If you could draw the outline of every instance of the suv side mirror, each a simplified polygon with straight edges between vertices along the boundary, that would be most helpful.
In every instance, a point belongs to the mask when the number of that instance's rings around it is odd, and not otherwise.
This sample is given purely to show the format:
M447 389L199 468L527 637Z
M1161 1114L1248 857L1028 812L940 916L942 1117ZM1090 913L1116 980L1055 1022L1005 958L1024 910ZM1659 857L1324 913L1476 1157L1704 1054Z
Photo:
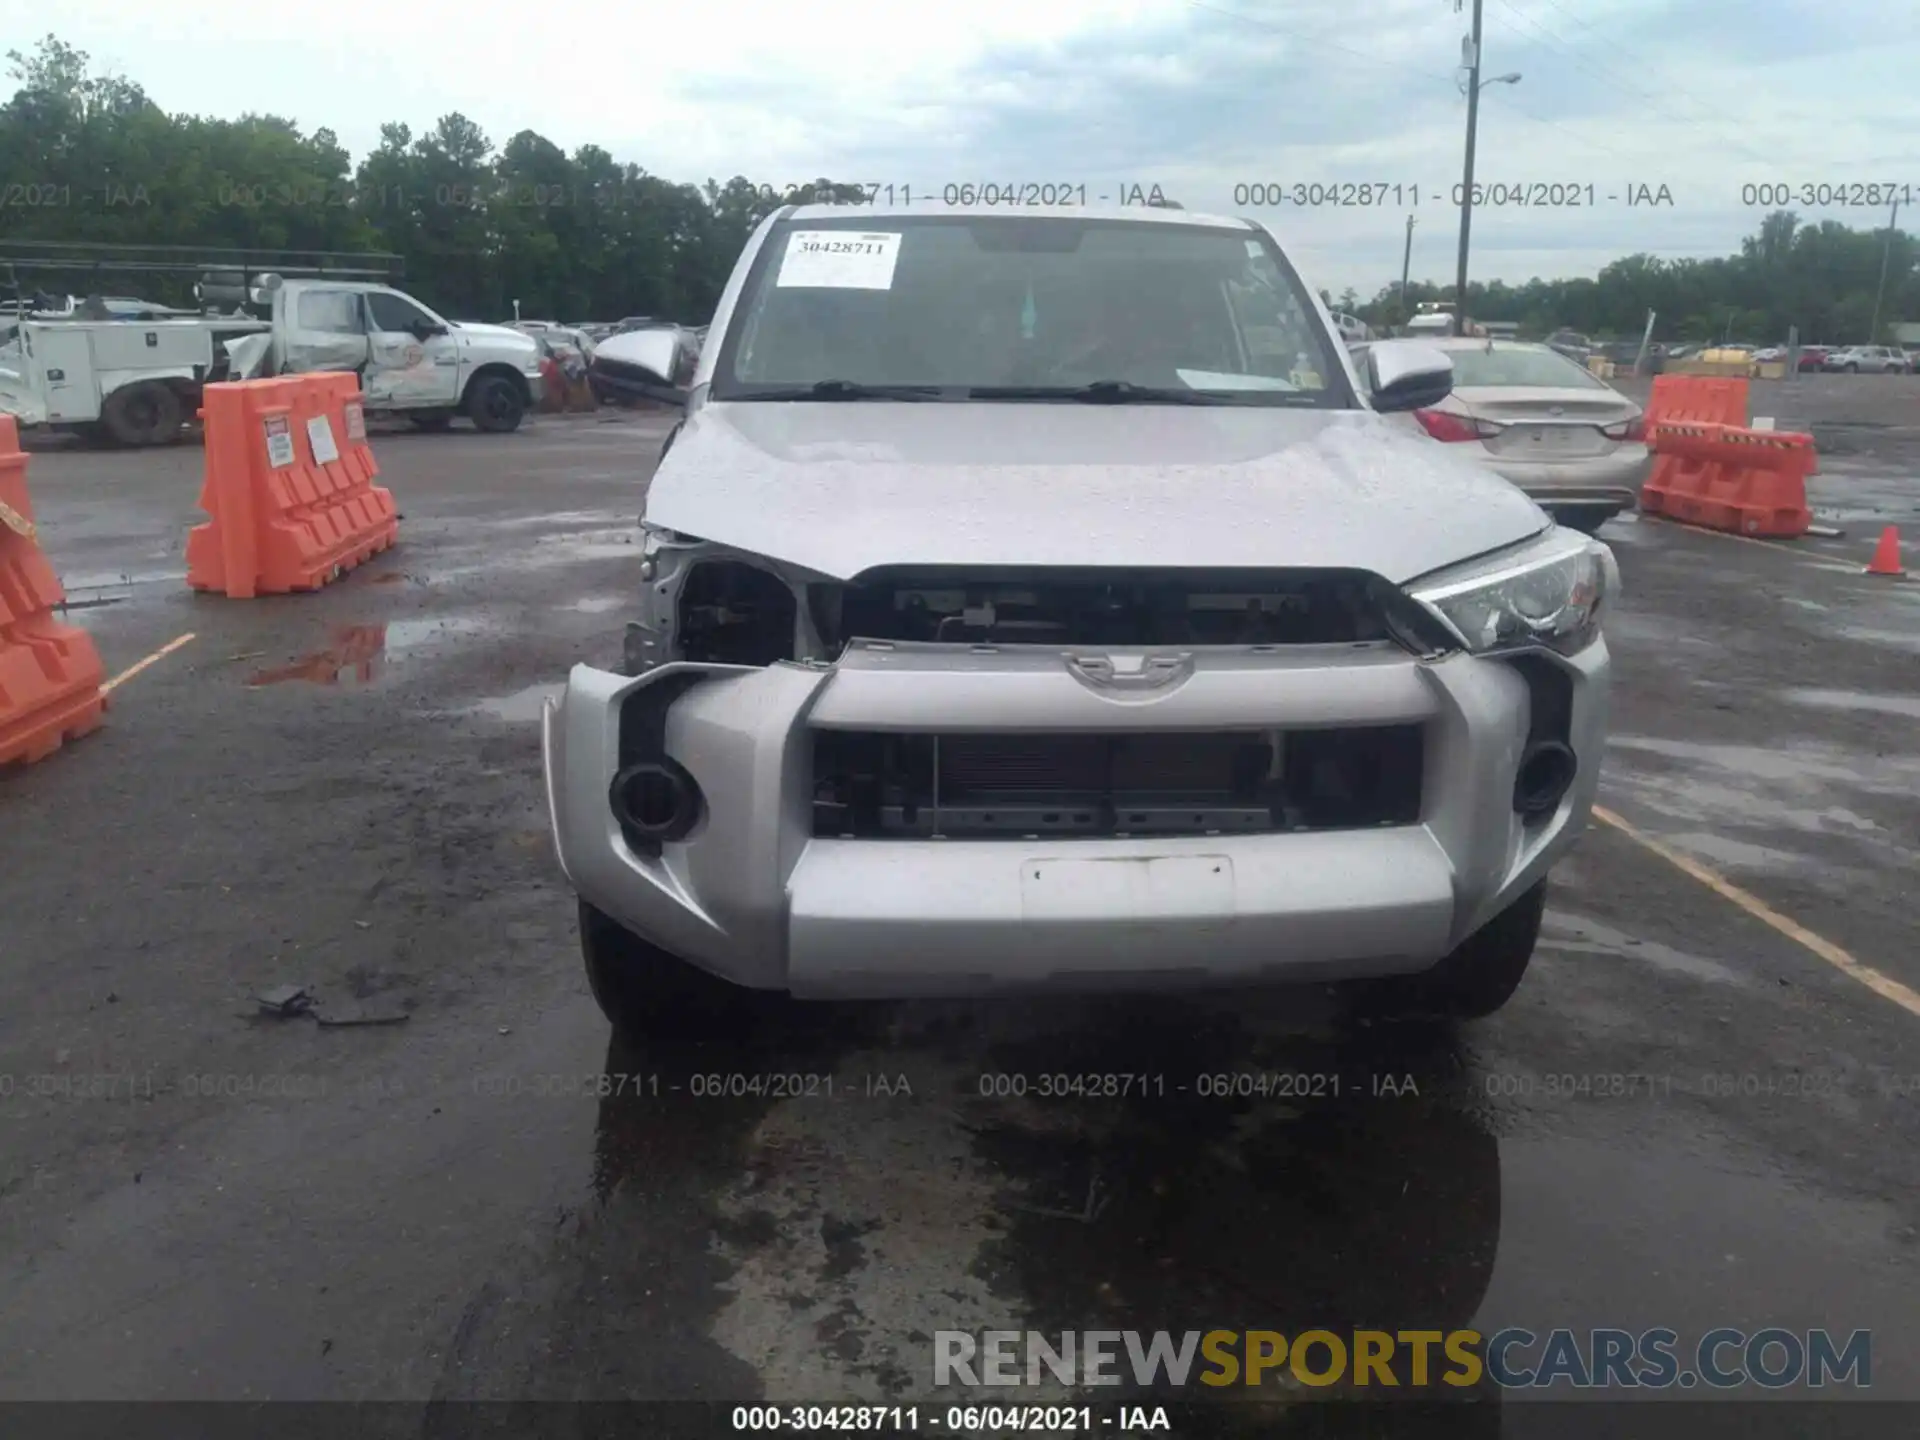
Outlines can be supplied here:
M1380 413L1395 413L1430 407L1444 400L1454 388L1454 370L1446 353L1437 347L1412 341L1387 341L1374 344L1367 352L1366 362L1373 409Z
M410 328L410 332L423 342L428 339L448 333L446 325L427 320L418 320Z

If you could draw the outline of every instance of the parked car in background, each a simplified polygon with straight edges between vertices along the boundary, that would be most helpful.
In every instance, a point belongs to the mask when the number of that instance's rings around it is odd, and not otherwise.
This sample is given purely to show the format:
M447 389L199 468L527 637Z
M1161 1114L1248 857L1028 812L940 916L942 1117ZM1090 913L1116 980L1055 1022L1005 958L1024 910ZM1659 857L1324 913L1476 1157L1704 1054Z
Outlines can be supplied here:
M1822 369L1825 360L1835 347L1823 345L1805 345L1800 348L1796 365L1799 372L1818 371Z
M1904 350L1897 347L1865 345L1847 347L1833 352L1824 359L1822 367L1825 371L1853 373L1911 373L1913 363Z
M1441 442L1473 447L1468 452L1516 485L1565 525L1591 534L1608 519L1634 507L1650 466L1642 407L1557 350L1543 344L1450 338L1434 342L1454 365L1454 388L1446 400L1395 419ZM1353 351L1359 364L1366 347Z
M671 387L690 385L701 356L701 332L670 324L650 324L608 336L599 343L590 362L589 381L596 399L603 404L631 404L637 401L672 403ZM660 384L664 376L667 388Z
M1754 352L1753 358L1757 361L1763 363L1769 363L1782 362L1786 360L1788 353L1786 346L1770 346Z
M1349 345L1363 342L1376 338L1373 329L1359 318L1348 313L1333 311L1331 317L1343 341Z
M1592 338L1580 333L1562 329L1555 332L1544 341L1547 347L1583 367L1596 349Z

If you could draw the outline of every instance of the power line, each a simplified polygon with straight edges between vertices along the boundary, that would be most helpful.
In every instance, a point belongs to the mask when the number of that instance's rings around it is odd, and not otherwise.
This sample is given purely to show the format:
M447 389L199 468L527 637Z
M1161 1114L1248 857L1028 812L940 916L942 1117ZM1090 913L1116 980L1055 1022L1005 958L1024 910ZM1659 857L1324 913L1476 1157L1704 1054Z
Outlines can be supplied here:
M1185 0L1189 7L1220 15L1312 45L1320 45L1385 69L1443 83L1451 88L1455 83L1454 75L1420 70L1403 64L1381 60L1363 51L1328 40L1322 36L1302 35L1299 31L1268 20L1207 3L1202 0Z
M1417 76L1428 81L1442 82L1458 92L1458 75L1421 70L1405 64L1380 60L1374 56L1316 35L1304 35L1296 30L1268 20L1197 0L1184 0L1190 7L1216 14L1293 39L1306 46L1321 45L1398 74ZM1557 122L1532 113L1503 94L1497 97L1502 105L1527 120L1571 137L1576 143L1632 160L1640 158L1615 146L1601 142ZM1651 147L1659 142L1649 141Z
M1704 128L1710 122L1684 119L1661 109L1654 97L1619 75L1585 59L1562 37L1506 0L1498 0L1502 7L1538 31L1548 43L1562 47L1564 56L1606 84L1625 89L1647 103L1658 116L1680 125ZM1762 157L1746 146L1745 140L1735 141L1729 140L1735 147L1746 151L1750 157L1768 164L1774 163L1771 157Z

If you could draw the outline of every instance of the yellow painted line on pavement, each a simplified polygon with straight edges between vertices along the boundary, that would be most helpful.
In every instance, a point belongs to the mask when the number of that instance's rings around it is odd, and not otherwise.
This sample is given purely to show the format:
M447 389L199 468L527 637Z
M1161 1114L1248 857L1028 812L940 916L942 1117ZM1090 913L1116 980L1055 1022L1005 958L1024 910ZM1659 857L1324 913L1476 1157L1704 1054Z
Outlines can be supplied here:
M197 634L189 632L171 641L101 685L102 693L109 692L157 662L195 639Z
M1596 804L1591 811L1594 817L1666 861L1755 918L1795 942L1846 975L1914 1015L1920 1017L1920 993L1856 959L1849 952L1786 917L1749 892L1683 854L1645 834L1612 811Z

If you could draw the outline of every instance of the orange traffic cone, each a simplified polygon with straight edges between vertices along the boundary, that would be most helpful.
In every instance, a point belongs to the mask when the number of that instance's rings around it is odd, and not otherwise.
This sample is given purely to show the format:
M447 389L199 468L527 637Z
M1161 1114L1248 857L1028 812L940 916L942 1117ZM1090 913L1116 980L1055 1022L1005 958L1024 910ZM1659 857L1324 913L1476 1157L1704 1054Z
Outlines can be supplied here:
M1882 532L1871 561L1864 572L1869 575L1904 577L1906 573L1900 564L1898 526L1889 525Z

